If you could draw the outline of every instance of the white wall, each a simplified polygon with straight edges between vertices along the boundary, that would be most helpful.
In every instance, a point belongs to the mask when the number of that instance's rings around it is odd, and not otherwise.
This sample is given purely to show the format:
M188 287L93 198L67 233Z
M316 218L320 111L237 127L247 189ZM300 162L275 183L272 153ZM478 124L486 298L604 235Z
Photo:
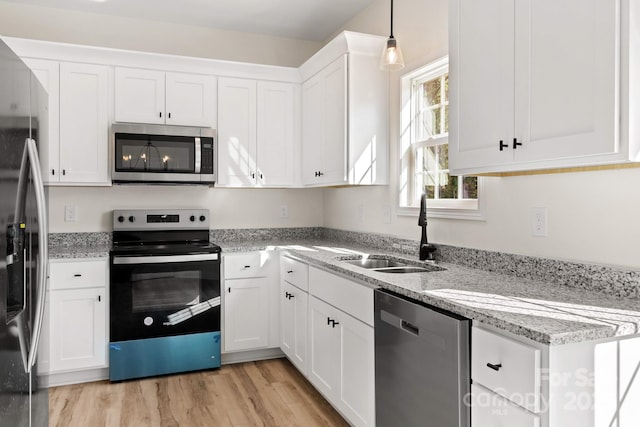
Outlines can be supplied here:
M485 221L429 219L428 234L431 242L536 256L640 268L640 250L636 247L640 242L640 169L615 170L496 178L485 178L486 188L482 202L485 207ZM335 228L395 235L400 237L419 239L417 217L396 216L398 194L397 189L399 117L400 101L400 75L447 53L447 0L403 0L394 3L394 34L403 51L407 66L403 71L391 73L390 119L391 145L391 183L389 187L324 189L324 226ZM347 24L343 29L388 35L389 0L377 0L373 5ZM548 238L532 237L530 231L530 211L531 207L546 207L548 211ZM385 205L392 207L392 224L383 223L382 210ZM360 222L358 212L360 204L364 207L364 219Z
M134 50L244 62L297 67L320 48L323 43L221 30L200 27L157 22L141 19L131 19L120 17L18 4L0 1L0 35L7 36L104 47Z
M112 209L150 208L206 208L211 210L211 229L236 228L301 227L322 226L322 189L285 190L281 189L230 189L193 186L156 186L122 185L110 187L48 187L50 231L55 233L60 232L90 232L101 231L106 232L112 230ZM77 222L64 222L64 210L66 205L77 206L78 218ZM280 205L288 205L288 219L280 218Z

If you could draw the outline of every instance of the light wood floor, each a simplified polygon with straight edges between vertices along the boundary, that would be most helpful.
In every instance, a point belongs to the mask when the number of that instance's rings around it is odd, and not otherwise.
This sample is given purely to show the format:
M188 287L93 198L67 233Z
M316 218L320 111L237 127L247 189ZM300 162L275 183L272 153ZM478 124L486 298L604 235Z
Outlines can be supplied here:
M111 383L105 381L50 388L50 427L114 427L127 426L134 427L151 426L156 427L271 426L348 426L341 417L290 363L286 358L265 361L226 365L217 370Z

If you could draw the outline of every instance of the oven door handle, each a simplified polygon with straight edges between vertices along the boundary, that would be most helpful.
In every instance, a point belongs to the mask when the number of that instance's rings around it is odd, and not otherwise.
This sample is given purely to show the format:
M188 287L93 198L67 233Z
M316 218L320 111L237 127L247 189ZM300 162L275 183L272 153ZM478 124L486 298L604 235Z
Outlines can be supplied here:
M216 253L212 254L202 254L180 255L156 256L113 256L113 265L123 265L146 264L173 263L192 262L218 260L220 256Z

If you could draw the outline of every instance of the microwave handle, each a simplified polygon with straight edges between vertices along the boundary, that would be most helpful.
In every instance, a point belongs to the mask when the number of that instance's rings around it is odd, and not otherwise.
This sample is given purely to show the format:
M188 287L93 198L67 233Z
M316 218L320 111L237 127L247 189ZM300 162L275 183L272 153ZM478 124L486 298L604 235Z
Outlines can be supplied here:
M198 137L196 137L194 142L195 160L194 168L195 168L194 172L197 174L201 172L201 160L202 162L201 155L201 139Z

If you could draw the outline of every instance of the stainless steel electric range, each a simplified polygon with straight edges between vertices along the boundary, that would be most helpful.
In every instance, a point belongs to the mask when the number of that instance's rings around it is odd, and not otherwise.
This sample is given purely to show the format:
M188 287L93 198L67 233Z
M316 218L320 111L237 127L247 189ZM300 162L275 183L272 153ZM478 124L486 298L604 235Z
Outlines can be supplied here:
M160 210L113 210L113 245L110 255L110 338L109 352L110 362L109 376L111 381L115 381L189 371L216 368L220 366L220 247L209 241L209 211L201 209L164 209Z

